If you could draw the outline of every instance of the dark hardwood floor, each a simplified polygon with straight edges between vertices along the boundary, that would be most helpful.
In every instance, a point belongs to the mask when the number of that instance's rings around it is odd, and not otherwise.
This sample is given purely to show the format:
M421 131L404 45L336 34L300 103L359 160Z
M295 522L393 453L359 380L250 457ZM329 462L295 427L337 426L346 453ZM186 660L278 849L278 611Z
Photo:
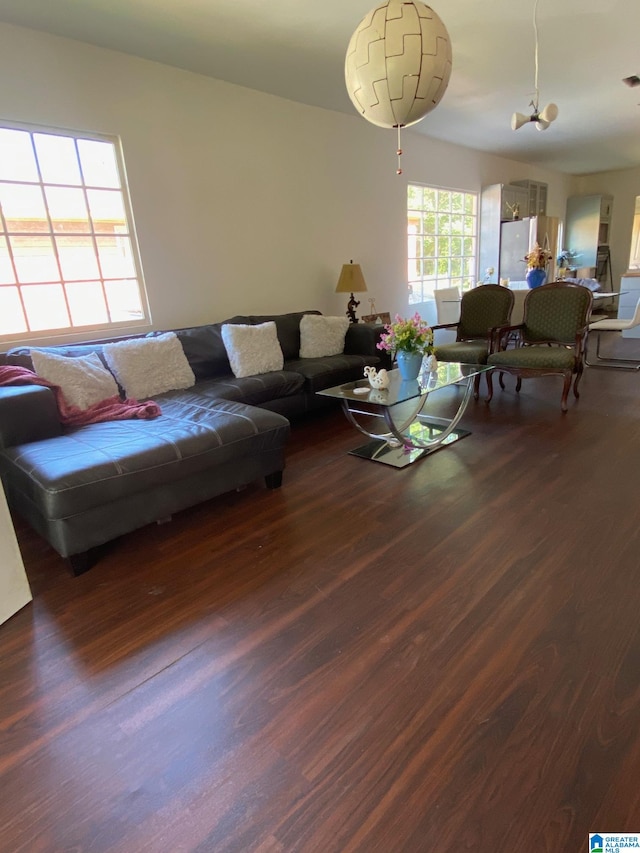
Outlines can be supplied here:
M472 435L401 472L345 454L361 439L337 411L295 425L282 489L271 492L260 483L181 513L168 524L147 527L113 543L90 572L74 579L64 561L17 520L18 534L35 600L0 628L0 852L5 853L176 853L432 853L571 853L586 850L589 831L640 832L640 537L637 526L640 459L640 373L586 370L578 403L571 396L567 416L560 413L561 380L525 380L519 397L509 376L490 404L472 402L463 422ZM433 410L445 414L459 389L434 399Z

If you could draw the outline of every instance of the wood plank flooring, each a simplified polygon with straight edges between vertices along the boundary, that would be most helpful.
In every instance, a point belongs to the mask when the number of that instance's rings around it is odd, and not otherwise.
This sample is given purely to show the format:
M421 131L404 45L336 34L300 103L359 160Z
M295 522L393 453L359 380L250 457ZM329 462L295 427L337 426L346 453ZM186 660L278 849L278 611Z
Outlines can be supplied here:
M640 459L640 374L587 369L580 399L560 414L560 379L525 381L519 396L510 377L489 406L472 402L462 424L472 435L401 472L345 454L361 440L338 410L295 425L282 489L271 493L260 483L181 513L168 524L147 527L112 543L93 570L77 579L42 540L16 521L35 601L0 628L0 853L175 853L458 853L569 853L586 850L589 831L640 832L640 537L637 526ZM433 413L447 414L460 390L434 398Z

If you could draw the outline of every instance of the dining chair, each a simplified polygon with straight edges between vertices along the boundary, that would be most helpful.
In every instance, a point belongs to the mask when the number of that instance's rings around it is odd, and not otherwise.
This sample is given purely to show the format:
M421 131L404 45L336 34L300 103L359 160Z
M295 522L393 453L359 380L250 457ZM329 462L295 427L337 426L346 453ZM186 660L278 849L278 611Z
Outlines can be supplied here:
M585 362L587 366L613 369L634 370L640 369L640 360L609 356L605 357L600 356L600 341L602 332L614 332L618 333L640 326L640 300L639 298L632 318L627 320L619 319L602 319L589 324L589 333L596 333L596 343L595 362L589 362L587 349L585 345Z
M493 351L486 362L500 372L500 385L504 389L503 372L517 376L516 391L520 392L522 379L558 375L564 379L561 401L562 412L566 413L568 394L572 384L575 397L579 397L578 386L584 367L584 351L593 299L591 291L583 286L560 282L553 282L529 291L525 297L523 322L517 325L507 326L496 331ZM492 395L492 370L486 374L489 388L488 402ZM515 333L514 347L507 346Z
M463 294L460 303L460 317L458 322L434 326L433 330L444 328L455 330L457 339L453 343L437 345L434 353L438 361L451 362L460 362L470 364L486 364L493 345L493 328L504 326L510 322L514 299L513 291L498 284L479 285ZM474 379L474 398L478 399L481 373Z
M437 324L442 325L457 323L460 315L460 300L461 296L459 287L436 288L434 295L436 306L436 310Z

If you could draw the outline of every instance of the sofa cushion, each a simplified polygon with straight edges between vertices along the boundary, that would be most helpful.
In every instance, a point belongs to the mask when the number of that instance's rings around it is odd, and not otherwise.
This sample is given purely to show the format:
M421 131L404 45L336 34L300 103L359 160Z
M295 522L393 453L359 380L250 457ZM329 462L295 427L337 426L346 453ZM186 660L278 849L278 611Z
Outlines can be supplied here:
M380 358L376 356L370 356L342 354L320 358L291 360L285 363L285 370L299 372L305 379L304 389L305 393L313 393L337 385L354 380L354 376L364 378L364 366L380 364Z
M184 352L197 380L210 378L215 376L231 374L231 369L221 332L223 323L216 323L175 330L176 335L182 345ZM224 322L229 323L239 322L241 318L233 318ZM157 337L161 332L150 332L148 337Z
M222 337L234 377L246 377L281 370L283 366L283 354L277 336L276 326L273 321L255 325L235 324L222 324Z
M97 403L120 394L112 373L107 370L96 353L91 353L85 356L71 358L33 350L30 356L37 375L49 382L60 387L63 396L68 404L80 410L84 410Z
M123 388L127 397L134 399L145 399L167 391L187 388L195 384L195 376L187 360L180 342L173 331L153 338L134 339L103 345L103 353L108 365Z
M345 338L349 325L349 318L338 316L313 315L309 314L302 317L300 323L300 358L313 358L336 355L344 352L345 344Z
M257 406L287 397L294 396L302 392L305 382L304 377L298 373L284 370L270 372L265 374L236 378L231 375L224 377L218 377L207 380L203 380L197 384L197 391L204 396L241 402Z
M105 366L107 366L102 355L102 344L98 343L84 344L43 347L20 346L9 349L7 353L7 363L13 365L25 367L29 369L34 369L32 353L37 352L70 358L83 358L91 354L97 354Z
M302 317L308 314L317 315L321 313L314 310L272 315L251 315L228 322L241 322L254 325L269 322L275 322L278 337L285 361L299 358L300 342L300 322Z
M487 364L488 351L487 342L481 340L479 341L459 341L435 347L435 353L436 359L448 362L459 362L471 364Z
M575 368L575 354L574 349L561 346L534 345L534 346L517 347L495 353L489 356L487 363L496 367L509 366L517 368L554 369L564 370Z
M210 324L202 326L179 330L175 332L183 348L184 352L197 380L221 374L228 374L231 370L228 358L221 334L221 324ZM151 333L155 336L158 333Z

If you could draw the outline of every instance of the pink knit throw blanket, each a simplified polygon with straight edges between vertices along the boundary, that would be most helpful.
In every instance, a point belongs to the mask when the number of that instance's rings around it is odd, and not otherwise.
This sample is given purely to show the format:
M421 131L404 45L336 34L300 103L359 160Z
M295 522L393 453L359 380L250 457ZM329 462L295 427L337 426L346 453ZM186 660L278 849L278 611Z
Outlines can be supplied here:
M34 384L51 388L55 396L61 423L67 426L81 426L105 421L131 419L153 419L161 414L161 409L156 403L150 400L142 402L131 399L121 400L117 395L94 404L85 410L81 410L69 404L65 399L60 387L51 383L39 376L33 371L22 367L10 365L0 366L0 385L6 386L11 385Z

